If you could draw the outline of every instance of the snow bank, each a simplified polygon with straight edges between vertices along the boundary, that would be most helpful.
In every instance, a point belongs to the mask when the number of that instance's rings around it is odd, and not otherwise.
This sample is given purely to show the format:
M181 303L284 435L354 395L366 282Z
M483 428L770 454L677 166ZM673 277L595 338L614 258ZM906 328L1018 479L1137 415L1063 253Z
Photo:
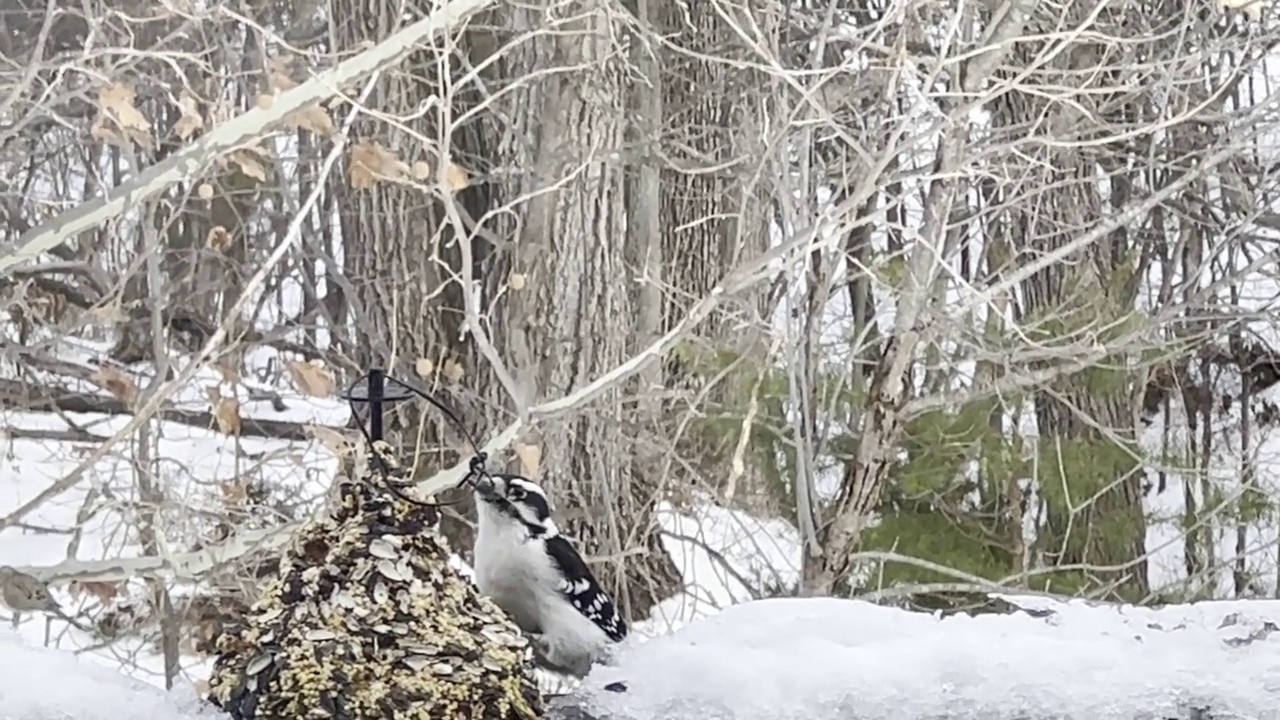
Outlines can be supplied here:
M1132 720L1139 718L1280 718L1280 633L1267 637L1280 619L1280 602L1207 603L1156 610L1035 600L1037 613L941 617L851 601L824 599L775 599L737 605L665 637L623 646L616 667L597 667L570 703L590 715L611 720L838 720L920 720L924 718ZM611 692L606 685L625 682L626 692ZM1004 598L1016 604L1025 598Z
M0 633L0 720L120 720L124 718L144 718L148 720L219 720L227 717L205 705L190 686L168 693L150 684L80 660L76 655L65 651L29 647L13 636Z

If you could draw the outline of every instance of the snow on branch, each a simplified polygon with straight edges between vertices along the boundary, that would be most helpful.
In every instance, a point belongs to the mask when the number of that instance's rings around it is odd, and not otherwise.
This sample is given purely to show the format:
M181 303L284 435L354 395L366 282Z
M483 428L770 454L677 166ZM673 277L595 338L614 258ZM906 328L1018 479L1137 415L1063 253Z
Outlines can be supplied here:
M210 163L220 155L259 138L283 122L285 118L315 102L330 99L342 88L396 63L433 36L456 27L468 17L491 4L494 0L452 0L423 19L407 26L376 45L344 61L290 90L280 94L269 108L256 107L215 127L202 137L99 197L84 203L23 234L18 240L16 251L0 256L0 275L13 266L33 259L80 233L127 212L130 208L153 197L177 182L199 176Z
M284 546L302 523L290 523L267 529L242 532L221 543L192 552L165 556L151 556L90 561L70 560L48 567L23 567L17 568L47 582L88 581L115 582L141 577L161 577L187 581L197 579L209 571L256 551L271 551Z

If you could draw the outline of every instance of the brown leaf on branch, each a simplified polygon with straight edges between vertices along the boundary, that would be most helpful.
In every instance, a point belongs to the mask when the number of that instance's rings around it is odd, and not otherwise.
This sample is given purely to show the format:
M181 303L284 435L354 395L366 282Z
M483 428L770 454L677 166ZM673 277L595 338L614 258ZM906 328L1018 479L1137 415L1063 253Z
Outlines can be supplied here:
M366 189L374 187L378 179L403 177L412 173L411 168L393 153L375 141L366 140L355 144L352 149L350 160L350 184L353 189Z
M234 396L224 396L219 385L210 385L205 387L205 393L211 405L214 418L219 430L224 434L233 435L239 435L242 429L242 420L240 414L240 404Z
M540 468L540 459L541 455L540 448L535 445L521 443L517 442L514 446L514 450L520 462L521 468L521 474L532 479L537 479Z
M282 92L292 89L298 85L291 77L296 55L286 53L278 55L269 59L266 67L269 85L273 91Z
M238 508L243 507L248 497L248 487L242 482L234 481L220 482L220 489L224 505L229 508Z
M470 183L470 179L467 173L460 167L450 161L445 170L445 182L447 190L451 193L456 193L469 187Z
M272 70L269 74L269 84L273 91L280 92L284 92L297 87L297 83L284 72Z
M214 407L214 416L220 431L229 435L239 435L242 428L242 420L240 414L240 403L235 397L222 397Z
M312 104L288 116L285 122L287 127L297 130L298 129L305 130L314 134L324 136L332 136L336 131L336 127L329 113L320 104Z
M70 583L68 589L71 594L77 598L86 595L92 596L104 604L108 604L119 595L122 583L103 581L95 581L83 580Z
M132 406L138 397L138 389L133 380L113 367L109 366L103 366L90 375L88 379L106 390L116 399L127 406Z
M186 140L203 127L204 121L199 109L196 99L187 92L183 92L176 103L182 115L174 125L174 131L180 139Z
M210 230L206 240L206 247L216 252L223 252L232 245L233 239L226 227L216 226Z
M98 92L98 104L101 114L91 130L91 134L96 138L123 146L130 140L145 148L150 148L152 143L151 133L153 124L136 108L136 93L131 87L123 83L117 82L102 86Z
M286 365L295 388L304 395L312 397L325 398L332 396L335 389L335 381L329 370L324 366L322 361L316 359L309 362L290 361Z
M243 174L262 182L267 181L267 174L265 166L259 158L265 156L265 152L257 148L237 150L229 156Z
M351 453L355 446L353 439L338 431L322 426L306 425L307 432L328 449L335 457L342 458Z

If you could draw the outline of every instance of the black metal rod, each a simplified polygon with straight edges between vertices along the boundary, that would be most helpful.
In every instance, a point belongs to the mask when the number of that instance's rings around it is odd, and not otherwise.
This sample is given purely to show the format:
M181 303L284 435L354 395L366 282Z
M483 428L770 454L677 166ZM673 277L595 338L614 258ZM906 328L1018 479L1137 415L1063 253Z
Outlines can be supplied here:
M383 371L378 368L372 368L368 374L368 396L367 400L370 411L370 440L378 441L383 439L383 418L384 383L385 377Z

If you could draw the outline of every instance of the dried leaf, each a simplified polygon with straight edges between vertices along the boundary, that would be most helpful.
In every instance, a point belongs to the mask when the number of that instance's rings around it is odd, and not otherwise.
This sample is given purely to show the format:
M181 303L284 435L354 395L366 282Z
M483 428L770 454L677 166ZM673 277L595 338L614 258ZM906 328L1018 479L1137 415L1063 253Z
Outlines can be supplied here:
M173 129L180 139L186 140L203 127L204 121L200 113L196 99L187 92L183 92L177 102L181 115Z
M295 388L304 395L314 397L325 398L333 395L335 388L335 382L333 376L319 359L308 362L290 361L286 365Z
M99 109L121 128L127 136L143 147L150 147L152 125L136 106L136 92L126 84L117 82L101 87L98 93Z
M525 275L521 273L513 272L509 275L508 282L508 287L513 290L516 291L522 290L527 285L527 279Z
M257 95L255 104L259 109L268 110L274 105L275 99L271 94L261 93Z
M273 70L268 75L268 81L270 86L274 91L281 92L287 91L297 87L297 83L285 72L277 70Z
M130 407L137 399L138 389L134 381L112 366L103 366L89 376L89 380L106 390L119 401Z
M225 507L242 507L245 503L248 497L248 489L245 483L234 481L220 483L220 490Z
M231 159L238 166L242 173L261 182L265 182L267 178L266 170L262 163L248 150L239 150L231 155Z
M520 461L521 469L521 473L527 477L537 479L540 467L540 449L538 446L517 442L514 446L514 450Z
M86 594L96 598L104 604L108 604L119 595L122 584L117 582L84 580L71 582L69 589L72 594L78 597Z
M426 161L419 160L412 165L411 172L414 179L421 181L430 177L432 171L430 166Z
M233 241L232 237L227 229L221 226L216 226L210 230L206 240L206 247L216 252L222 252L229 248Z
M445 360L442 368L442 372L445 378L454 383L460 382L465 375L465 371L462 364L451 358Z
M159 0L159 5L153 8L153 13L156 18L167 18L176 15L185 17L189 17L193 14L193 9L189 0Z
M455 164L449 163L446 168L445 173L445 181L447 189L452 193L456 193L470 186L470 180L466 172L461 168Z
M95 139L105 143L121 146L127 145L127 141L124 136L112 127L109 126L105 117L99 116L90 127L90 135Z
M87 313L93 322L108 326L112 326L120 323L125 320L125 315L120 297L115 295L110 301L92 308L87 311Z
M350 162L350 184L353 189L364 189L373 188L379 178L393 178L410 174L412 170L394 154L376 142L363 141L353 146Z
M415 371L421 378L430 378L434 371L434 364L429 358L420 358L415 361Z
M352 439L340 432L327 427L312 425L305 426L308 433L328 449L335 456L341 458L350 454L355 449L355 444Z
M239 435L242 429L242 420L240 414L240 403L235 397L221 397L214 405L214 416L220 431L225 434L232 435Z
M319 104L313 104L290 115L286 120L286 125L292 129L299 129L323 136L330 136L336 132L336 127L329 113Z
M202 183L197 189L197 196L203 200L208 200L212 198L214 194L214 188L208 183Z

